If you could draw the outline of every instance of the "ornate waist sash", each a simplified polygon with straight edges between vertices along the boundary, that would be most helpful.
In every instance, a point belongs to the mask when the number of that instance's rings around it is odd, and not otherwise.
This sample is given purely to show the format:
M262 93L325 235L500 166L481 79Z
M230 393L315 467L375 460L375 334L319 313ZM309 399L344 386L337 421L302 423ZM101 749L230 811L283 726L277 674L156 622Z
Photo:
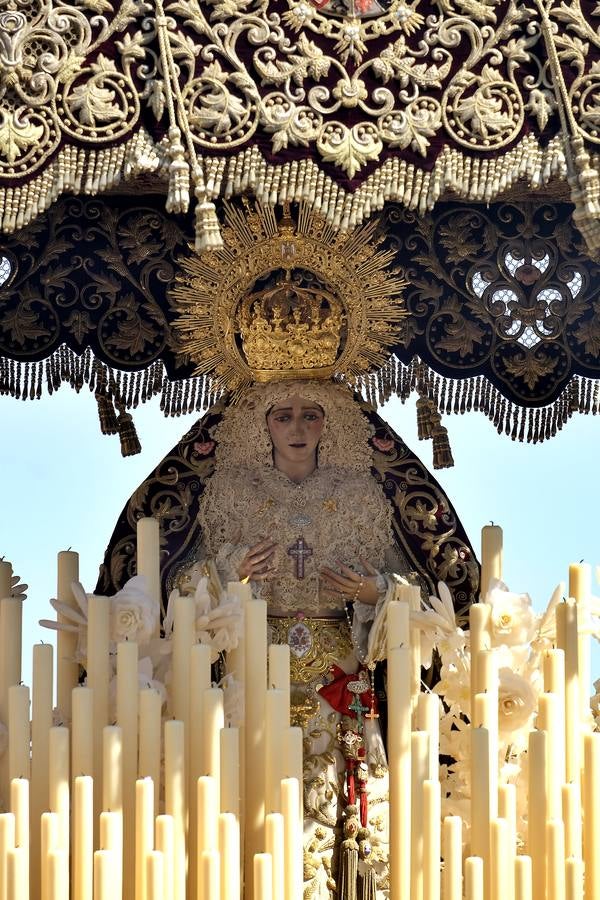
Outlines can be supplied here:
M332 665L348 657L353 649L349 626L346 620L326 618L273 617L268 616L268 643L279 644L288 644L290 648L290 678L292 683L307 684L314 682L330 670Z

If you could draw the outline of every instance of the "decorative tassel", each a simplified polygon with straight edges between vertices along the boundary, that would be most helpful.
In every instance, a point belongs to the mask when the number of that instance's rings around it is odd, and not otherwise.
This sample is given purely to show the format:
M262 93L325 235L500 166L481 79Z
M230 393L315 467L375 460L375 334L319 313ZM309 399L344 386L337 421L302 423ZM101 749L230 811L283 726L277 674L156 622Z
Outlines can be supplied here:
M106 395L100 394L96 394L96 398L100 423L101 433L107 435L113 435L117 433L119 429L118 423L112 400Z
M446 427L441 424L441 418L438 412L437 417L437 421L432 430L433 446L433 465L434 469L447 468L452 467L454 464L447 431Z
M432 438L431 401L421 394L416 403L418 440L426 440Z
M206 200L197 203L195 217L195 250L198 252L209 250L219 249L223 247L223 241L214 203Z
M358 860L359 846L356 839L360 826L357 808L354 804L349 804L346 808L344 826L344 837L340 850L340 865L338 883L338 900L358 900L357 892Z
M141 452L141 445L135 427L132 416L123 409L119 411L118 424L118 430L121 446L121 452L123 457L135 455Z
M190 184L189 165L185 158L183 146L181 142L181 133L179 127L173 126L168 131L169 145L168 151L170 158L168 192L165 207L167 212L178 214L188 212L190 197L189 190Z
M372 851L369 828L361 828L358 833L358 840L360 865L360 869L358 877L358 900L377 900L377 891L375 873L370 862Z

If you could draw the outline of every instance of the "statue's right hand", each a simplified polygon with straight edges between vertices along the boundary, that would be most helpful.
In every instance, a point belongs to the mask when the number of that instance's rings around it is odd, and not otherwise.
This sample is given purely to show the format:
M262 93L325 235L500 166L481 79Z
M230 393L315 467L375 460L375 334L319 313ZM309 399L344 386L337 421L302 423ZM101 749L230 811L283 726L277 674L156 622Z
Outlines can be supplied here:
M238 573L240 580L253 580L257 581L264 580L275 570L272 564L277 543L269 539L265 539L249 549L242 560L238 568Z

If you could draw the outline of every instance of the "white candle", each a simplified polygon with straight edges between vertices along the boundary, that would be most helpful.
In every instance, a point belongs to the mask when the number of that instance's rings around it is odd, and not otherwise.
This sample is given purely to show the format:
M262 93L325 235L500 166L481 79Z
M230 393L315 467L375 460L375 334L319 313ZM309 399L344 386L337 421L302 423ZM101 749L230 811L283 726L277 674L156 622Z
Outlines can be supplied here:
M190 650L190 708L188 717L189 727L186 733L188 744L188 780L187 793L189 809L188 847L195 847L197 842L197 813L196 804L197 798L196 785L199 777L207 773L206 762L206 750L209 743L206 739L206 731L207 727L204 704L204 693L211 687L211 646L203 644L194 644ZM197 866L193 865L189 869L189 884L188 893L190 897L195 898L197 894Z
M410 683L410 650L406 647L391 647L388 641L388 735L390 815L390 900L406 900L410 895L411 821L411 706Z
M77 633L69 630L59 630L57 634L57 702L58 708L66 721L70 721L72 714L72 690L77 687L79 676L79 664L75 661L77 645ZM79 582L79 555L72 551L60 551L57 558L57 600L66 606L78 610L78 605L72 590L72 582ZM59 612L56 617L59 623L69 625L73 624L64 614Z
M490 768L489 733L486 728L471 727L471 853L475 856L480 857L485 863L486 875L488 870L489 860L490 810L491 799L490 794Z
M498 787L498 816L506 822L507 830L507 839L506 866L510 873L510 879L508 883L508 895L507 900L511 900L514 892L514 861L517 851L517 805L516 788L514 784L503 784Z
M149 851L147 858L146 878L147 892L147 900L164 900L164 860L163 853L157 850Z
M284 881L284 821L282 813L271 813L266 816L265 823L265 844L266 852L270 854L272 859L273 875L273 885L272 890L274 898L283 898L285 894Z
M174 845L174 824L172 816L166 815L158 815L155 820L155 849L163 853L163 887L162 900L172 900L173 896L173 867Z
M103 778L102 809L106 811L116 811L121 812L123 807L123 765L122 742L122 732L120 726L106 726L103 730Z
M114 861L113 878L113 893L116 900L120 900L123 896L123 821L121 810L112 812L102 811L99 818L99 833L100 849L110 851Z
M51 850L48 856L48 900L68 900L69 894L69 856L66 850Z
M88 602L88 634L95 636L87 643L87 686L93 690L92 704L93 708L93 769L91 773L94 779L94 804L96 811L102 808L102 780L103 728L109 723L109 685L111 665L109 654L110 620L111 600L106 597L91 595Z
M49 813L47 812L42 814L40 823L41 861L41 900L49 900L50 894L50 853L59 846L59 819L57 813Z
M184 723L176 720L166 721L164 728L165 752L165 812L173 816L174 824L174 900L184 900L186 892L186 861L185 850L186 814L185 741Z
M146 577L148 593L152 599L155 607L158 611L157 621L160 622L161 616L161 602L160 561L160 547L159 524L157 519L148 517L137 520L137 574ZM159 637L159 626L157 625L155 637Z
M462 819L458 816L446 816L443 821L443 856L444 860L443 879L443 892L444 900L462 900Z
M233 813L220 813L218 820L219 851L220 863L220 900L240 900L240 837L238 820Z
M266 853L255 854L254 861L254 900L273 900L272 885L273 876L272 873L272 860L270 854Z
M528 761L529 788L528 793L528 843L527 847L532 863L532 876L533 894L536 898L545 896L546 878L546 833L545 829L546 817L547 751L547 734L543 731L534 731L529 734Z
M296 778L301 787L299 815L302 826L304 815L303 794L304 782L303 759L303 735L302 728L295 726L284 729L284 759L283 764L282 777Z
M285 775L283 768L285 761L285 750L284 737L285 733L286 697L284 690L269 689L266 693L265 740L265 754L264 758L266 791L265 798L265 808L267 813L281 811L280 781Z
M471 856L466 858L464 867L465 875L465 900L482 900L484 893L484 871L483 858L476 856Z
M270 645L268 651L268 687L283 691L286 697L286 710L284 720L285 723L289 724L290 710L290 650L289 645L285 644L279 645Z
M582 858L582 840L580 791L579 785L571 784L564 784L561 789L562 799L562 816L565 828L565 853L566 857Z
M114 857L112 851L102 850L97 850L94 854L94 900L114 900Z
M33 896L39 896L41 888L41 879L39 850L40 844L40 818L43 811L48 809L49 796L48 787L49 764L48 759L48 737L52 722L53 696L53 647L49 644L36 644L33 648L33 670L31 732L31 842L33 849L31 864L31 891Z
M554 819L546 822L546 845L547 849L546 868L546 874L547 896L548 900L565 900L565 858L564 827L562 820Z
M69 847L70 802L69 737L68 727L52 727L49 732L49 803L50 811L57 814L59 826L58 844L56 849L62 850L68 853Z
M403 647L408 647L410 644L410 606L408 598L404 600L395 599L389 603L387 614L387 642L388 650Z
M224 725L224 714L223 691L218 688L210 688L204 692L203 702L204 706L204 773L213 776L218 786L220 778L220 732Z
M424 731L429 735L428 768L427 779L436 780L439 776L439 729L440 701L437 694L429 692L419 694L417 708L417 726L420 731Z
M490 895L493 900L509 900L513 892L513 868L508 869L507 864L508 854L508 829L506 821L500 818L495 818L490 824Z
M135 642L120 642L117 647L117 725L121 728L122 746L122 777L123 841L123 856L124 862L123 883L125 897L132 897L134 892L135 828L135 784L138 772L138 730L139 704L138 647Z
M516 856L515 863L515 900L532 900L533 894L533 886L532 863L531 857L527 855Z
M580 709L579 668L578 659L578 625L576 604L571 600L563 603L559 603L556 609L556 620L557 640L561 649L565 651L565 723L566 745L566 781L575 783L579 782L581 762L580 743L581 736Z
M199 861L200 869L200 877L199 882L202 893L201 896L207 900L220 897L220 891L219 877L220 873L220 862L218 852L205 850L202 854Z
M584 768L582 797L583 803L583 818L584 826L583 837L586 897L595 898L600 896L600 732L595 732L584 736Z
M578 609L578 617L580 624L580 629L578 635L578 659L581 713L583 722L589 718L589 691L591 683L591 639L589 633L585 633L581 625L588 620L592 578L591 567L587 562L569 565L569 579L568 596L575 598Z
M74 778L73 834L72 832L73 857L73 878L74 900L92 900L93 882L93 781L91 776L80 776Z
M198 890L198 900L212 900L203 894L203 874L201 861L204 853L216 851L218 846L218 835L215 825L219 815L218 806L217 784L214 778L210 776L201 776L197 782L197 809L198 813L196 858L198 869L197 876Z
M14 856L19 865L18 882L20 886L21 893L15 895L15 899L29 896L29 863L30 847L29 836L30 832L29 805L29 783L26 779L18 778L12 780L10 786L10 810L15 816L15 843L20 852Z
M155 785L154 800L154 814L158 815L158 797L160 781L161 750L162 744L161 714L162 702L160 695L155 689L146 688L139 691L139 745L138 778L151 777Z
M502 565L503 533L500 527L492 525L487 525L482 527L481 536L481 566L480 589L480 596L484 601L490 587L490 583L493 578L498 579L502 579Z
M423 781L423 823L424 843L423 866L424 870L423 889L423 900L439 900L440 894L440 867L441 845L440 831L441 813L441 803L440 784L438 780L428 780Z
M424 821L423 788L424 783L428 776L429 762L429 735L424 732L413 732L411 738L411 775L412 779L411 802L411 895L412 900L422 900L424 894L425 862L424 856L426 849L425 844Z
M93 693L91 689L86 687L78 687L73 690L72 697L72 721L71 725L72 743L71 747L72 773L74 778L80 775L93 775Z
M566 859L565 865L565 892L566 900L583 900L583 864L581 859L573 857Z
M30 731L29 708L29 688L23 685L14 685L9 688L9 714L8 718L9 732L9 779L22 778L30 779Z
M240 737L238 728L223 728L220 732L220 771L227 774L220 781L220 809L224 812L230 812L239 817L240 805L240 772L239 747Z
M250 584L242 584L239 582L228 582L227 587L228 600L236 600L241 608L244 621L244 632L237 647L228 652L226 661L227 673L232 674L237 682L243 684L245 677L245 610L246 604L252 600L252 593Z
M18 847L9 849L7 857L7 896L8 900L19 900L23 897L27 897L29 888L28 882L26 853L22 848Z
M172 704L172 713L175 719L188 723L190 706L191 661L191 652L195 639L195 624L196 614L194 597L189 596L176 596L174 610L173 641Z
M17 598L11 597L0 599L0 721L8 722L8 692L10 687L19 684L21 680L22 613L22 601Z
M265 778L264 762L265 742L264 728L265 716L265 696L267 681L267 608L265 600L253 600L246 602L245 611L244 641L249 652L245 653L244 698L245 706L245 723L244 727L245 743L244 765L247 774L245 778L245 801L243 805L245 822L245 874L246 884L251 885L253 876L253 855L264 848Z
M489 779L489 815L490 821L497 817L498 770L498 692L497 681L485 694L475 694L475 705L473 722L476 727L485 727L488 733L488 745L489 761L488 765Z
M7 896L7 857L9 850L13 849L15 845L15 816L11 813L0 813L0 900L6 900Z
M0 560L0 600L11 596L12 590L12 578L13 572L11 563L4 560Z
M474 707L474 698L476 693L481 692L480 678L478 669L479 653L490 648L490 639L489 626L491 607L485 603L472 604L469 610L469 621L471 664L470 682L471 692L470 698L471 702L470 709L472 718Z
M154 836L154 786L151 778L137 779L135 787L136 805L135 852L135 900L146 900L147 888L146 884L147 872L147 856L153 848Z
M282 813L284 818L284 900L300 900L302 889L302 840L299 822L299 787L297 779L282 779L281 786Z
M556 695L551 693L542 693L538 699L538 713L536 721L536 726L547 733L547 815L548 819L558 819L561 815L561 787L563 782L564 774L561 769L564 765L564 730L560 730L563 720L559 713L560 698Z

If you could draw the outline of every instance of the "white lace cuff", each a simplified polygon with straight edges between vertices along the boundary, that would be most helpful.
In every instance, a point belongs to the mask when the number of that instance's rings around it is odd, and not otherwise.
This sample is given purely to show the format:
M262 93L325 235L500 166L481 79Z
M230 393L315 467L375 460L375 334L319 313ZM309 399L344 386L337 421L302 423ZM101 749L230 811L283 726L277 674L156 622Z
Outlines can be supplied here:
M242 545L235 545L230 543L226 543L221 546L216 556L215 563L222 583L225 585L229 582L236 582L240 580L239 575L239 567L249 548Z

